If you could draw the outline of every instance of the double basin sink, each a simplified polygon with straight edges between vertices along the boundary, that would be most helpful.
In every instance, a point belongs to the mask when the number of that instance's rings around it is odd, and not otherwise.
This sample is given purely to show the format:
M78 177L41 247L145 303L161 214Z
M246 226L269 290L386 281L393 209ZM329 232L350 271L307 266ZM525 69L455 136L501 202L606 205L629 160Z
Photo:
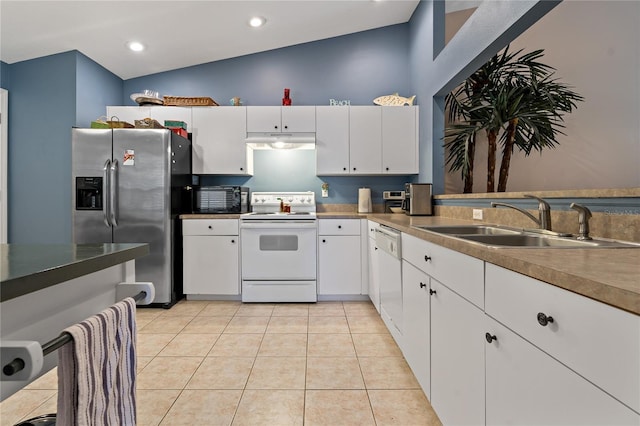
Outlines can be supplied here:
M563 234L542 230L528 230L492 225L431 226L417 226L412 227L462 239L489 247L502 248L639 248L640 244L635 243L601 239L579 240L570 234Z

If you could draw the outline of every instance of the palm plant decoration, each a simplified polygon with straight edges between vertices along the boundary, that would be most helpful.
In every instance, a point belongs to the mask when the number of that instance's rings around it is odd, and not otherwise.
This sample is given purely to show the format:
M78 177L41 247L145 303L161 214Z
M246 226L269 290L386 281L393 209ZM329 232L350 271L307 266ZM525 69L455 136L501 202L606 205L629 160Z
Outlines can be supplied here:
M556 137L563 127L563 115L572 111L583 98L553 77L555 69L538 61L543 55L543 50L538 50L517 57L523 50L510 54L508 45L503 52L495 55L455 90L446 96L445 100L449 121L445 134L445 146L448 150L446 162L452 171L461 171L464 182L464 193L472 192L474 160L478 133L484 130L487 136L488 149L487 170L487 192L493 192L495 187L495 175L496 155L498 144L503 150L497 192L504 192L506 188L512 152L516 147L527 156L533 151L541 151L546 148L554 148L557 144Z

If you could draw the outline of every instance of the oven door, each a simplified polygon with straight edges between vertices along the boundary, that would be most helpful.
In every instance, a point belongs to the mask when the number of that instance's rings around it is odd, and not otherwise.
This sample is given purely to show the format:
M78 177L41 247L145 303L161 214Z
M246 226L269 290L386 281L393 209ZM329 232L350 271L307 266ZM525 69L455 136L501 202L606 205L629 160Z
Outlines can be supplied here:
M242 280L316 280L316 272L317 228L315 220L274 220L270 221L252 220L243 220L241 224Z

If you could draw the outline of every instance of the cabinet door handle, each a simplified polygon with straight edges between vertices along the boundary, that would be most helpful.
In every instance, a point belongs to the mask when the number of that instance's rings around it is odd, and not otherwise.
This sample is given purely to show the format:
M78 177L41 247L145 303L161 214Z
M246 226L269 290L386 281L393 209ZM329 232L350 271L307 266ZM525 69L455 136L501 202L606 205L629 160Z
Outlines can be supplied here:
M537 319L538 323L542 326L547 326L549 322L550 323L553 323L554 321L553 317L552 316L548 316L545 314L541 312L537 314Z
M419 284L420 288L425 288L426 286L426 284L421 282Z
M490 335L492 334L488 333L489 332L485 333L485 338L488 343L492 343L493 340L497 341L497 337L494 335Z
M430 295L433 295L437 293L436 290L430 289L429 290Z
M432 258L430 256L426 255L425 254L424 259L427 263L428 262L432 260Z

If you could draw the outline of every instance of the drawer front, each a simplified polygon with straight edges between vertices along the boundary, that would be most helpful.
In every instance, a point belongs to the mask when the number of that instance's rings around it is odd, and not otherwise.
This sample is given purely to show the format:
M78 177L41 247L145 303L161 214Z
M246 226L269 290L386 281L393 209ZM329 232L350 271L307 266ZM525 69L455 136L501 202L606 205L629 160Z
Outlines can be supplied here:
M636 411L640 412L640 324L640 317L602 303L540 281L488 263L486 269L486 313L517 333Z
M360 235L360 219L320 219L318 225L318 231L319 235Z
M183 235L239 235L238 221L237 219L188 219L183 221Z
M484 262L479 259L439 246L407 234L402 233L402 257L406 260L480 308L484 309Z

